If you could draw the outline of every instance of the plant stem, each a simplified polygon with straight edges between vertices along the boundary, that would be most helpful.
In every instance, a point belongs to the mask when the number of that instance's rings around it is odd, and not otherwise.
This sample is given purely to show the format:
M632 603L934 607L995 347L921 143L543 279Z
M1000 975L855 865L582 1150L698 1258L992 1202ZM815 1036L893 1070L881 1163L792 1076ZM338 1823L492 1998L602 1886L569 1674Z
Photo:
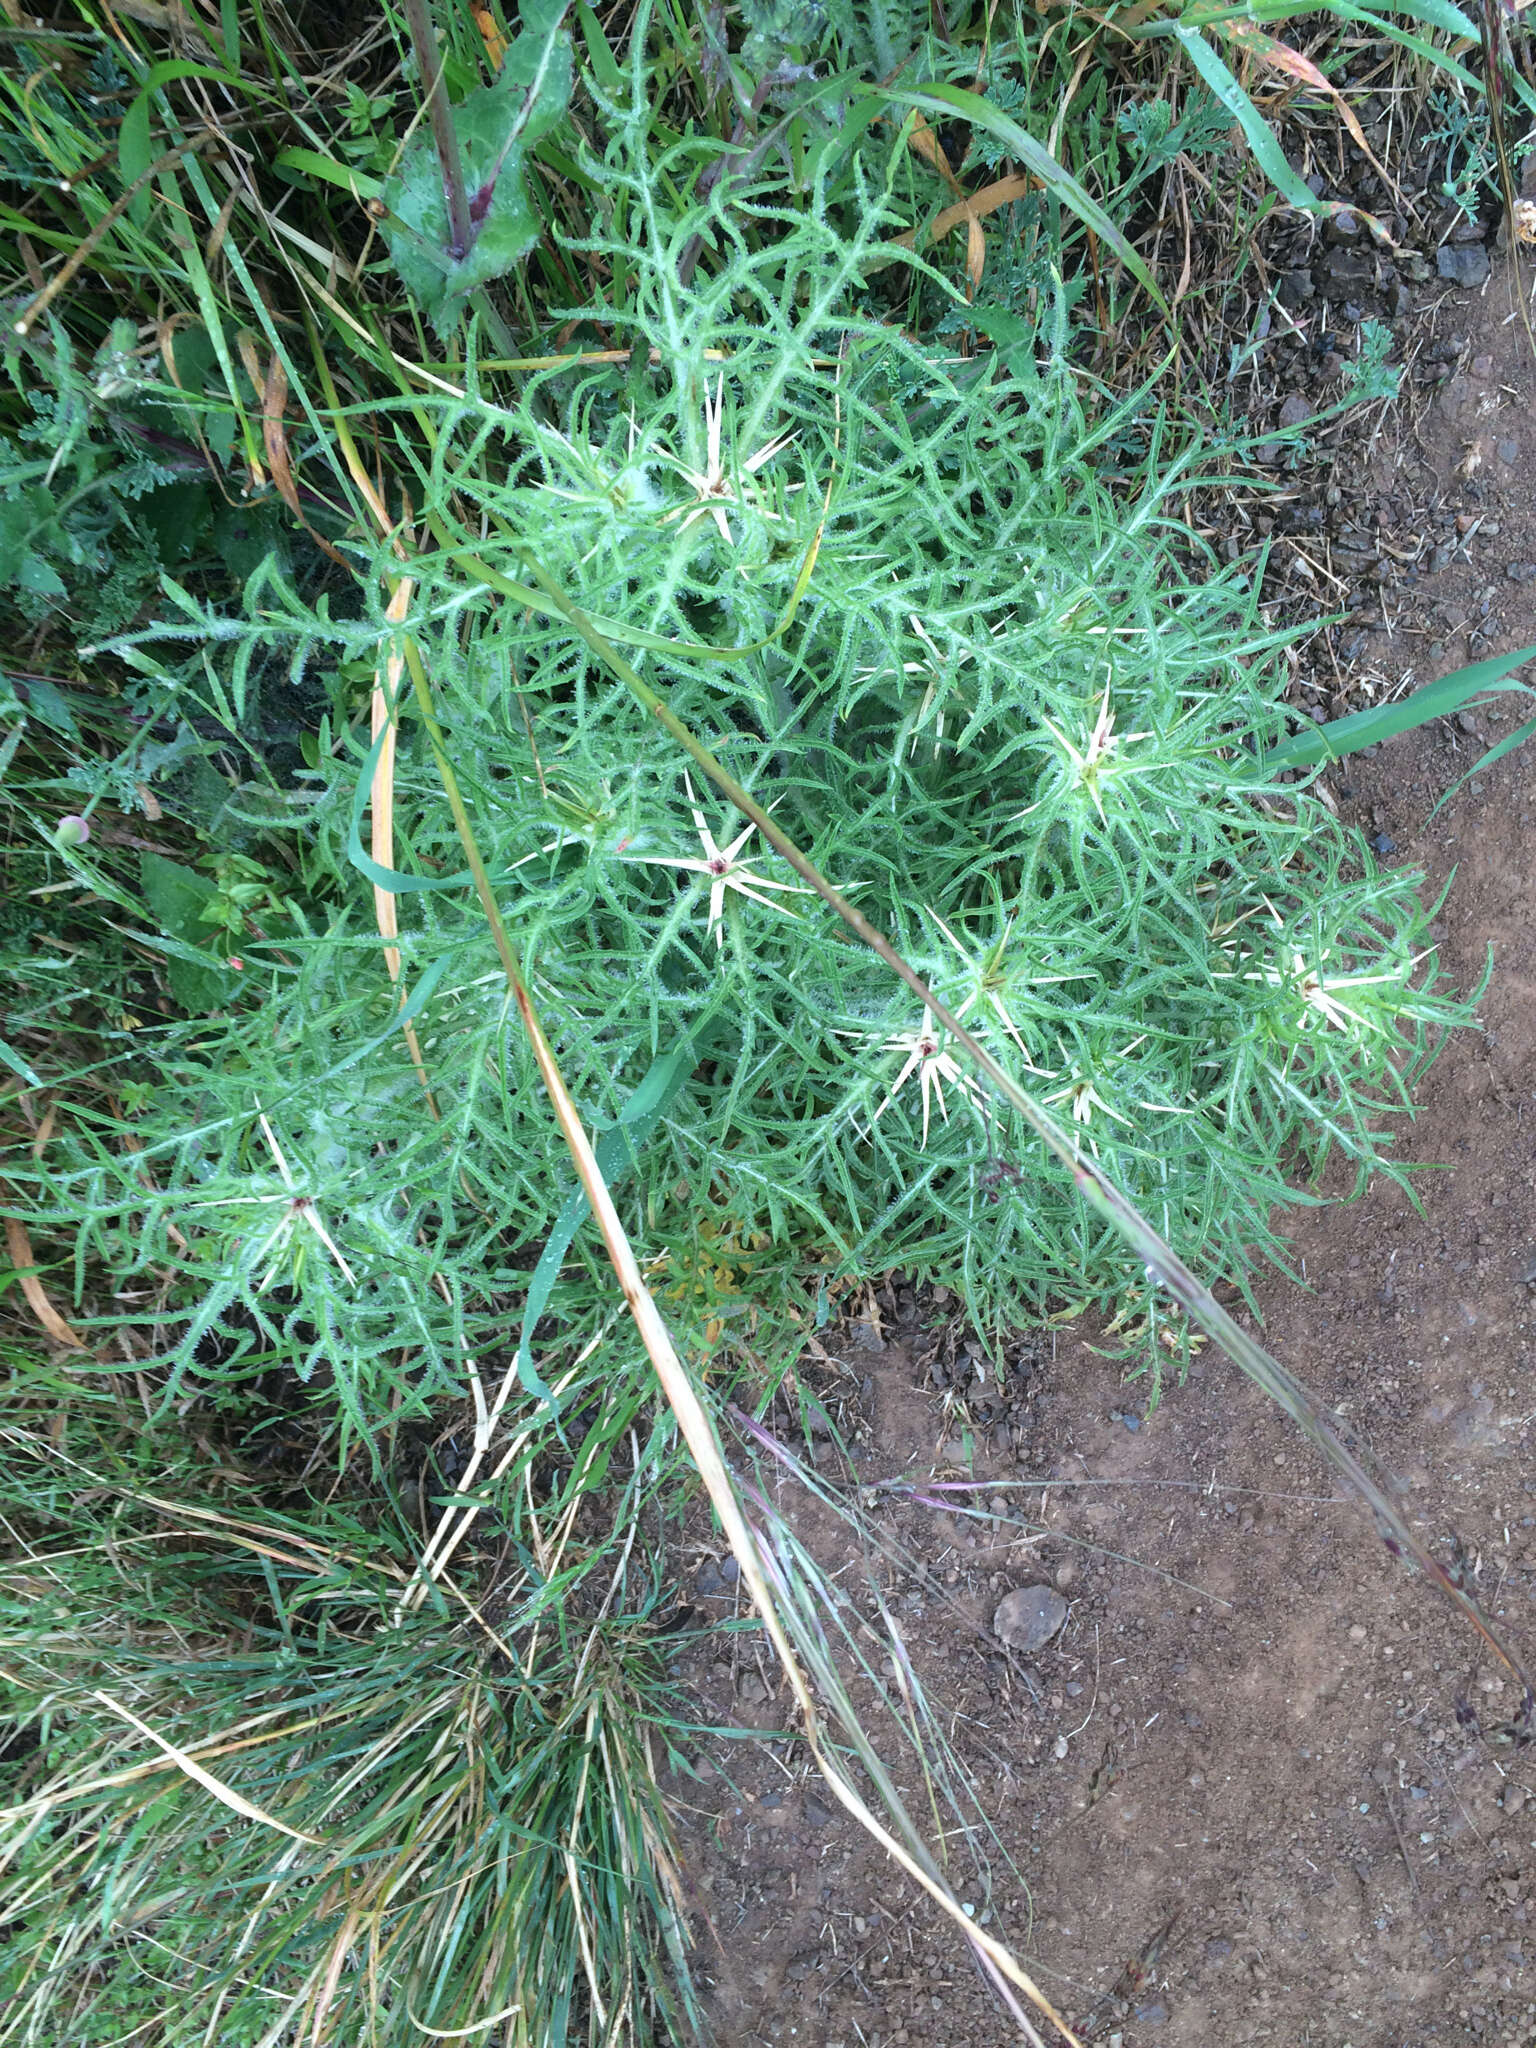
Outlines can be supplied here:
M418 63L427 110L442 175L450 225L449 256L460 262L469 254L473 238L467 194L457 138L443 80L443 69L425 0L402 0L402 6Z

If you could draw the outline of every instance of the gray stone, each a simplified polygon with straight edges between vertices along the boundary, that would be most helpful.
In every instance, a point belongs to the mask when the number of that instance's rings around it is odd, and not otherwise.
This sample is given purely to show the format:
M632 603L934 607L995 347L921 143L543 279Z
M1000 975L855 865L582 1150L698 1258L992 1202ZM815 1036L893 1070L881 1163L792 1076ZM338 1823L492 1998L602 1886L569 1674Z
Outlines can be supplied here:
M1045 1646L1063 1626L1068 1612L1068 1603L1051 1586L1035 1585L1017 1588L1005 1596L996 1610L993 1623L995 1633L1002 1642L1023 1654L1032 1654Z
M1472 412L1479 404L1481 395L1476 384L1470 377L1458 372L1450 376L1438 394L1436 402L1439 410L1453 420L1462 418Z
M1463 245L1442 245L1437 252L1436 265L1438 275L1443 279L1468 289L1477 289L1487 282L1491 273L1491 265L1487 250L1480 242Z
M1524 583L1536 580L1536 563L1528 561L1515 561L1508 564L1505 572L1508 579L1518 583Z
M1310 402L1300 394L1292 394L1283 401L1278 418L1278 423L1281 428L1289 429L1298 425L1311 417L1314 409Z
M1289 311L1297 310L1315 295L1315 287L1310 273L1305 269L1296 269L1281 276L1277 289L1278 302Z
M1499 461L1506 466L1513 465L1519 458L1520 451L1518 441L1511 438L1499 440L1496 451Z
M1353 287L1370 285L1373 281L1374 267L1369 253L1362 249L1336 248L1327 253L1320 265L1322 286L1326 294L1341 297L1346 296Z

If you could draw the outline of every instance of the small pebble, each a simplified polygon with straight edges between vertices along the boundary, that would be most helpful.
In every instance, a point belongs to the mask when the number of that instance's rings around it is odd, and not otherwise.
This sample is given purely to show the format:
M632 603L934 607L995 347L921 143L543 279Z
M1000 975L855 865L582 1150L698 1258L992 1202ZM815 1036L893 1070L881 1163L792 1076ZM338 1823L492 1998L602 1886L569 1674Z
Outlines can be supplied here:
M1509 563L1505 572L1508 579L1517 583L1526 583L1536 579L1536 562L1522 560Z
M1393 854L1396 850L1396 841L1383 831L1375 835L1370 842L1374 851L1380 856L1385 857Z
M1509 438L1499 440L1496 451L1498 460L1507 466L1512 465L1518 461L1520 452L1518 441Z
M1480 243L1441 246L1436 255L1436 269L1440 278L1468 289L1477 289L1486 284L1491 274L1491 264L1486 248Z
M993 1629L1001 1641L1023 1654L1030 1654L1040 1649L1056 1635L1066 1620L1068 1609L1067 1601L1050 1586L1034 1585L1016 1588L1002 1599L994 1615Z
M1141 1424L1141 1418L1131 1413L1125 1413L1122 1418L1125 1428L1132 1433L1139 1431Z

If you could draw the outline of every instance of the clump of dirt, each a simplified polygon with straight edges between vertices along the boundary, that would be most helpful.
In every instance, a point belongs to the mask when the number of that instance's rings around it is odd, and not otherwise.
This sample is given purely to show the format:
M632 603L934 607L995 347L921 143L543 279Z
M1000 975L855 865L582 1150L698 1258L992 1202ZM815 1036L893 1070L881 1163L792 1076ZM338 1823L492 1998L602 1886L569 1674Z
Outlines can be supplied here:
M1226 1361L1205 1352L1153 1415L1079 1332L1037 1333L1000 1385L944 1304L893 1287L805 1367L824 1421L812 1433L815 1469L856 1489L865 1515L910 1561L875 1556L868 1569L996 1835L945 1823L951 1880L1087 2038L1114 2048L1208 2048L1214 2041L1375 2048L1536 2042L1536 1756L1492 1738L1518 1705L1518 1689L1460 1621L1402 1573L1312 1450ZM1418 1179L1423 1212L1382 1179L1355 1206L1304 1213L1293 1234L1304 1290L1276 1275L1259 1299L1268 1339L1398 1474L1425 1538L1460 1557L1487 1609L1536 1663L1536 1383L1531 1372L1536 1259L1536 883L1527 752L1477 771L1435 820L1430 811L1519 714L1483 709L1348 760L1326 778L1332 799L1389 858L1425 868L1431 893L1455 875L1437 930L1444 959L1463 988L1496 956L1480 1034L1460 1033L1430 1073L1402 1154L1442 1167ZM716 2024L730 2042L988 2048L1019 2037L949 1929L820 1789L758 1636L718 1634L688 1667L702 1713L757 1730L757 1740L711 1748L675 1801ZM1271 574L1353 602L1350 639L1319 640L1297 687L1323 716L1536 638L1536 376L1509 279L1499 264L1478 292L1439 278L1419 308L1408 391L1351 472L1299 478L1296 502L1327 500L1332 538L1276 533ZM786 1479L778 1500L829 1571L855 1589L847 1529ZM707 1613L734 1612L739 1592L727 1567L707 1559L693 1589ZM995 1633L999 1604L1032 1586L1035 1627ZM909 1754L897 1779L920 1814L927 1796Z

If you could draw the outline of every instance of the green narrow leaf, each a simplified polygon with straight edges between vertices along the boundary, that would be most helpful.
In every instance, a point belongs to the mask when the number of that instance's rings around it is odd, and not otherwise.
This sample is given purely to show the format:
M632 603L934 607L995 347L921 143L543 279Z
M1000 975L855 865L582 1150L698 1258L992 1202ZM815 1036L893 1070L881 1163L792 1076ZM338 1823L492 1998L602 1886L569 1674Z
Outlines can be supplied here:
M144 175L153 159L150 137L151 95L146 91L140 93L129 105L121 122L118 139L118 169L125 189L131 187ZM153 195L147 185L129 204L129 216L141 230L148 226Z
M1252 154L1273 187L1296 209L1310 213L1328 212L1329 208L1320 202L1292 169L1274 133L1223 60L1197 30L1180 22L1171 25L1171 30L1221 105L1232 115L1242 129Z
M33 1070L4 1039L0 1037L0 1061L18 1075L27 1086L39 1089L43 1084Z
M340 187L354 197L364 201L377 198L384 191L384 181L352 166L343 165L317 151L308 148L292 147L280 151L274 161L274 168L299 172Z
M471 885L474 877L468 868L444 877L417 877L382 866L367 853L361 841L361 819L369 801L373 778L387 735L387 727L373 743L359 773L351 805L347 843L348 860L372 884L392 894L430 893L450 889L460 889Z
M1462 788L1469 778L1482 772L1519 746L1536 732L1536 718L1532 718L1490 748L1442 795L1429 814L1432 819Z
M1527 684L1504 682L1513 670L1536 658L1536 646L1528 646L1515 652L1479 661L1421 687L1404 698L1294 733L1263 756L1264 767L1275 771L1316 766L1409 731L1436 718L1455 715L1482 691L1531 693ZM1513 737L1501 743L1494 758L1516 743Z
M576 15L597 82L611 96L620 95L623 85L623 75L597 18L586 0L578 0Z

